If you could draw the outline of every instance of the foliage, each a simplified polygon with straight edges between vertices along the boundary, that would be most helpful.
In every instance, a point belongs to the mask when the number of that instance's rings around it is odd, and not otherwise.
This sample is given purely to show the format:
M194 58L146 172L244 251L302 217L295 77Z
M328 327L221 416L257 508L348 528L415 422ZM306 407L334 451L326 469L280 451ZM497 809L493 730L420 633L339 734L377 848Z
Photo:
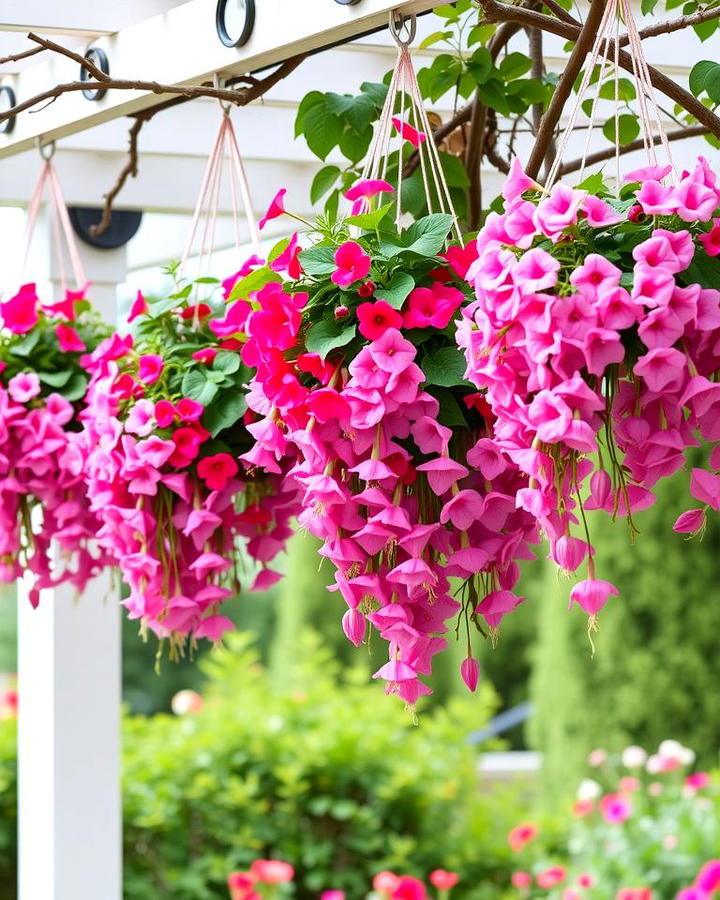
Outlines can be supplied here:
M720 843L720 777L701 772L688 774L695 753L673 741L663 741L651 757L639 746L626 747L622 754L610 755L599 749L591 753L592 777L581 781L572 811L562 807L562 818L554 823L541 823L536 836L534 822L518 826L508 835L517 852L516 883L526 880L522 873L530 875L535 883L514 895L529 898L582 898L586 900L607 900L611 897L623 898L622 889L647 889L646 900L672 900L680 889L693 883L700 868L717 854ZM558 886L543 888L543 883L555 880ZM710 897L711 890L697 896Z
M14 718L0 719L0 900L15 900L15 892L17 865L17 796L16 751L17 722Z
M568 776L577 773L583 757L594 746L618 748L631 741L649 745L669 734L681 736L695 748L704 764L716 763L720 737L715 686L720 675L715 637L720 629L720 609L714 601L720 536L718 519L709 516L703 540L686 540L680 535L669 536L669 527L687 495L687 474L682 471L657 488L658 502L654 507L637 515L635 523L641 532L632 548L628 529L601 516L590 518L591 537L603 551L603 573L617 584L621 597L605 608L599 633L593 639L597 649L593 657L585 633L585 624L579 613L568 617L562 603L568 588L548 569L540 603L539 640L533 690L538 710L533 738L546 757L546 773L550 790L566 789ZM698 450L690 455L691 463L700 464L704 456Z

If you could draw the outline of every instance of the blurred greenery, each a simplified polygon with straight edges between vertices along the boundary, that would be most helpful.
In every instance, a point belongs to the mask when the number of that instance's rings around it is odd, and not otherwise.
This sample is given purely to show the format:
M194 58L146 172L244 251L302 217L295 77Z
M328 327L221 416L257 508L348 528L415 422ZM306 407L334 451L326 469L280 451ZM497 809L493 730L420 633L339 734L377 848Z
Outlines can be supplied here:
M127 716L124 723L125 898L129 900L165 897L175 900L226 898L225 875L247 866L256 856L290 859L298 870L297 897L309 899L325 888L345 889L350 897L362 897L375 871L388 867L424 876L439 865L463 872L464 886L456 896L478 899L495 896L493 886L508 884L510 859L505 834L520 814L518 788L494 786L479 790L475 753L464 737L488 720L496 699L487 685L476 695L464 695L421 717L417 728L395 697L385 697L378 682L368 682L366 666L342 666L320 636L300 631L282 683L260 665L259 654L248 634L231 635L228 648L207 653L200 664L207 677L204 710L196 716ZM0 883L13 883L14 857L12 822L15 798L13 722L0 722Z
M587 618L579 608L566 612L570 585L547 567L540 605L539 634L532 693L538 708L532 727L532 740L545 755L545 782L550 796L568 789L568 780L579 774L587 753L596 746L615 751L632 742L650 747L671 736L695 748L703 765L716 765L720 736L718 705L720 606L716 601L720 527L717 517L710 513L704 540L686 540L671 529L678 514L689 507L688 472L681 472L657 487L658 501L654 507L633 517L641 533L632 548L625 521L612 522L603 514L590 517L591 537L595 546L598 576L616 583L621 593L600 612L600 631L592 637L596 650L593 657L586 633ZM690 465L699 464L700 457L690 455Z

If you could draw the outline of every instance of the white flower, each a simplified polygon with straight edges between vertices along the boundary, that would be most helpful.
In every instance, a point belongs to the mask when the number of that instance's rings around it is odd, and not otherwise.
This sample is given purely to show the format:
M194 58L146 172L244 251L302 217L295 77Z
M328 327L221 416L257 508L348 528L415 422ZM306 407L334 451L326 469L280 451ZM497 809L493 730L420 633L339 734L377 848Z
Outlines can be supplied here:
M648 758L646 766L647 772L653 775L659 774L661 772L665 769L663 757L658 754L653 754Z
M598 767L604 764L608 758L607 752L603 749L594 749L588 756L588 764L592 767Z
M622 765L629 769L636 769L644 766L648 758L648 754L642 747L634 745L630 745L623 750L622 755Z
M602 789L599 783L591 779L584 779L578 787L576 795L577 800L593 800L602 795Z
M658 748L658 754L661 756L676 759L681 759L684 748L682 744L675 740L668 739L661 742Z

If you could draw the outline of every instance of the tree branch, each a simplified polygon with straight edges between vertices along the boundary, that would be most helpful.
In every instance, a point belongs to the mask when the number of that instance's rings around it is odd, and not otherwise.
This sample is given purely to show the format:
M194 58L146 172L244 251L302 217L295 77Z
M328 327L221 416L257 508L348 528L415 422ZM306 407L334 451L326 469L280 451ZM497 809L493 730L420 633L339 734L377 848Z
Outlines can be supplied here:
M129 177L136 178L138 171L138 139L139 133L143 126L152 116L138 116L129 131L129 142L128 161L119 174L115 183L108 193L104 195L105 203L100 221L90 227L91 236L98 236L104 233L111 225L113 203L116 197L120 192Z
M672 20L668 20L645 28L639 31L639 35L642 40L651 37L667 34L709 21L720 17L720 5L711 9L706 9L702 11L682 16ZM626 34L620 37L620 46L625 46L629 41L629 36Z
M556 86L550 103L540 123L534 145L526 167L527 174L532 178L537 179L542 164L548 152L554 133L575 81L583 66L597 34L605 11L605 4L600 0L593 0L584 24L577 32L577 39L564 70Z
M4 57L0 58L0 66L27 58L40 53L44 51L45 47L35 47L24 51Z
M692 137L701 136L709 132L705 126L699 125L693 127L676 129L665 134L666 139L671 142ZM589 166L614 158L616 153L616 148L612 146L588 155L584 165ZM583 160L578 158L561 165L559 172L559 177L579 170L583 164ZM634 141L624 145L619 148L620 155L643 149L645 145L644 139L640 138ZM658 135L653 135L653 145L659 145L661 140Z
M76 62L83 68L99 81L105 82L110 80L110 76L85 57L69 49L46 38L44 38L30 31L27 36L29 40L39 44L42 49L46 49L67 57Z

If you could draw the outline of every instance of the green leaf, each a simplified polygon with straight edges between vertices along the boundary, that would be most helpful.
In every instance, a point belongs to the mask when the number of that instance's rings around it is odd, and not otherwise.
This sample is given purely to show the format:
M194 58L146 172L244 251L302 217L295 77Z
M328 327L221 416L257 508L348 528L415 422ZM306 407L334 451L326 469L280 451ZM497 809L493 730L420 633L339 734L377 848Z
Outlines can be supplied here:
M628 102L636 99L636 91L632 82L626 78L621 78L617 80L618 99L625 102ZM616 81L612 79L604 82L599 91L599 97L603 99L615 100Z
M339 148L342 154L353 163L358 163L365 157L373 137L373 130L372 126L368 126L361 133L350 127L344 129L340 137L339 144Z
M13 355L24 357L29 356L36 346L40 338L40 329L32 330L22 338L16 341L14 340L10 342L10 349Z
M469 184L469 179L467 171L461 159L454 155L440 151L439 155L442 167L447 183L450 188L456 187L466 189Z
M38 376L40 381L53 387L59 388L65 386L70 380L74 373L72 370L67 370L60 372L38 372Z
M694 258L688 269L678 275L677 278L687 284L697 283L706 288L716 288L720 282L720 257L710 257L703 251L696 253Z
M187 285L187 292L183 298L178 298L177 296L173 296L159 300L151 301L148 304L148 310L147 314L149 318L156 318L181 305L182 299L185 299L190 294L191 286Z
M712 101L716 103L720 102L720 65L716 65L713 69L708 72L705 78L704 87L706 92Z
M419 45L419 49L422 50L431 47L435 44L453 37L453 31L436 31L426 37Z
M295 123L295 137L299 137L303 133L304 129L305 118L309 110L316 106L325 104L326 100L325 96L322 92L316 91L312 91L304 96L298 107Z
M705 80L707 75L714 69L719 66L716 62L708 60L701 60L694 65L689 76L689 87L694 96L698 97L705 90Z
M85 394L88 380L86 376L76 371L63 387L59 389L59 393L68 401L73 402L80 400Z
M403 237L407 244L406 249L423 256L432 257L436 256L443 248L452 224L452 215L438 213L429 215L412 224L404 233Z
M616 138L616 132L620 145L625 145L630 143L636 139L640 133L640 125L635 115L623 114L617 117L617 129L616 126L616 117L607 120L603 127L603 133L607 140L614 144Z
M720 26L720 22L717 18L691 26L702 43L703 42L710 38L717 30Z
M355 324L344 326L338 323L323 320L313 325L309 330L306 337L306 348L308 352L318 354L324 359L334 349L345 346L354 338L356 331Z
M578 190L585 190L592 194L607 193L608 188L603 179L602 173L594 173L584 179L581 183L576 186Z
M308 275L322 275L329 274L335 271L337 267L334 257L337 248L330 246L318 246L302 251L299 256L299 259L303 269Z
M202 417L202 424L210 433L212 437L216 437L220 432L233 426L244 414L248 407L245 394L236 390L221 392L209 407L204 410Z
M241 359L239 353L234 351L219 350L214 359L212 365L212 369L227 375L233 374L238 371L241 365Z
M510 111L502 83L494 79L483 84L479 84L477 91L483 103L504 115L508 115Z
M194 280L193 284L219 284L221 280L215 277L208 276L204 276Z
M374 297L384 301L396 309L400 309L408 296L415 286L415 281L411 275L406 272L400 271L396 271L393 275L388 285L384 288L376 290Z
M653 12L654 9L657 4L658 0L641 0L641 11L643 15L646 15Z
M328 112L327 104L316 104L309 109L304 117L303 128L303 133L309 148L315 155L324 160L332 149L337 146L344 130L344 124L341 118Z
M382 109L386 100L388 89L387 85L377 83L363 82L360 87L360 91L368 96L378 110Z
M284 238L274 245L267 256L268 265L273 262L282 255L282 254L287 248L290 242L290 238Z
M467 65L467 70L478 84L482 84L487 80L494 68L492 55L487 47L481 46L475 50Z
M496 26L487 24L488 25L475 25L470 31L468 35L467 42L469 46L477 43L484 44L492 37L496 30Z
M463 376L467 367L465 358L462 352L454 347L443 347L424 357L420 365L425 375L428 384L449 387L468 384Z
M438 415L438 421L442 424L450 428L457 427L467 427L467 421L463 412L452 391L443 387L431 385L426 388L427 392L438 400L440 407Z
M182 381L182 391L184 395L206 406L210 404L216 395L218 390L218 385L209 379L203 369L196 367L186 372Z
M501 75L507 82L521 77L532 68L532 60L524 54L517 52L512 52L505 57L500 63L498 68Z
M386 215L395 205L395 201L392 201L368 213L345 217L346 224L353 225L368 230L375 230Z
M340 168L334 165L329 165L321 168L315 176L311 185L310 194L311 203L315 204L321 197L331 189L336 182L341 172Z
M281 276L266 266L257 269L238 281L233 287L229 296L228 301L233 301L239 299L248 299L250 295L259 291L269 283L282 281Z

